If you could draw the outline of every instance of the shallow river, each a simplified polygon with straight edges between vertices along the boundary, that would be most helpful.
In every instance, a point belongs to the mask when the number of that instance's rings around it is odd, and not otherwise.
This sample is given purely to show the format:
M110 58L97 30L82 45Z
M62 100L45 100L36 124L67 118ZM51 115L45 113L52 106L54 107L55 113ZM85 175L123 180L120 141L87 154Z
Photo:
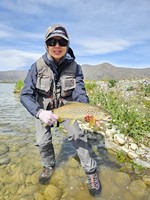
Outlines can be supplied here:
M82 168L77 159L75 150L68 141L65 133L61 128L53 130L53 139L57 160L56 169L48 185L43 186L38 183L38 176L42 169L41 163L38 150L34 145L35 139L35 132L34 119L25 109L20 103L19 96L13 93L15 84L9 84L1 83L0 86L0 158L0 200L91 200L95 199L100 200L150 200L150 188L148 184L145 184L140 176L130 173L120 172L121 165L116 161L114 157L109 155L105 149L98 149L94 156L98 163L99 169L99 174L102 185L102 192L100 197L96 198L91 197L86 186L86 177ZM90 140L91 148L97 146L98 141L94 140Z

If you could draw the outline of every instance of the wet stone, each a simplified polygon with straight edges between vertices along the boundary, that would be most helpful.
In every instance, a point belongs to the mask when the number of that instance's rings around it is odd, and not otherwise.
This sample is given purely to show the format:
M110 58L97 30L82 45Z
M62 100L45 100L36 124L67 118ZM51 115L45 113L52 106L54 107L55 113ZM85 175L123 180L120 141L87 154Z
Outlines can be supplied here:
M143 178L142 178L145 184L150 186L150 175L144 175Z
M8 146L4 144L1 144L0 142L0 156L8 152L9 150Z
M39 194L38 192L34 194L34 199L37 200L45 200L44 196L40 193Z
M5 184L5 185L13 183L12 182L12 177L8 174L4 175L6 176L0 176L0 182Z
M29 196L33 194L38 191L38 185L29 185L31 186L26 186L24 190L23 191L22 196Z
M10 147L10 151L15 152L13 151L17 151L26 145L27 145L27 142L25 141L18 141L18 143L12 143L8 145L10 145L9 149Z
M131 180L130 176L127 174L123 172L118 172L116 177L115 182L118 186L124 186L124 187L128 186Z
M21 200L33 200L33 196L25 196L20 199Z
M70 158L69 161L69 165L71 168L75 168L79 166L79 162L75 159L74 158Z
M26 179L26 175L22 172L21 171L19 168L15 173L13 177L12 177L14 182L18 183L19 185L23 185L24 184Z
M138 199L134 196L132 196L134 195L128 192L124 192L123 195L122 200L136 200Z
M9 163L10 161L10 157L6 154L2 155L0 157L0 165L4 165Z
M7 171L4 169L0 169L0 180L1 180L1 178L5 177L7 175ZM0 181L0 182L1 182L1 181Z
M35 185L39 183L39 172L34 172L36 173L32 174L31 178L31 182L34 186Z
M50 184L50 185L47 186L44 192L44 196L46 200L51 200L49 199L54 200L60 200L62 195L62 190L61 189L56 187L56 186Z
M16 194L17 191L19 187L20 186L16 183L11 183L9 186L9 192L12 194Z
M129 186L129 188L131 192L134 196L140 197L144 196L147 186L146 185L142 180L133 180Z

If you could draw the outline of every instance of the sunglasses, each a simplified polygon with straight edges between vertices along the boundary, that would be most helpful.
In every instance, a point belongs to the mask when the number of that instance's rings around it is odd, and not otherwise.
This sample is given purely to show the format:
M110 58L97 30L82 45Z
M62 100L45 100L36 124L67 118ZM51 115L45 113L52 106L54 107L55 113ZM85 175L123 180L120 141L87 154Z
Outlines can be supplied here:
M59 45L59 46L66 47L68 45L68 41L62 38L63 39L56 39L52 38L50 39L46 42L47 46L56 46L57 42Z

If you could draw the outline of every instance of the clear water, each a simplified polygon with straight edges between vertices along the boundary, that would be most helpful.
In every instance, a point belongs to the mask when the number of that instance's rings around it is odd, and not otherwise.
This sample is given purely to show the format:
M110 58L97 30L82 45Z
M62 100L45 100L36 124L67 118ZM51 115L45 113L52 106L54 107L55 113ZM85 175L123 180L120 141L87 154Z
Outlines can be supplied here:
M41 163L38 150L34 145L35 139L35 132L34 119L25 109L21 104L19 100L19 95L13 93L15 84L0 83L0 144L1 148L0 157L0 200L60 200L90 200L94 199L101 200L150 200L150 188L142 183L138 184L134 181L142 179L137 176L123 173L120 172L120 164L113 158L108 155L106 149L98 149L98 153L94 155L100 169L99 174L102 184L102 192L100 197L95 198L91 197L88 191L86 183L86 177L82 168L76 158L76 152L70 143L69 143L61 129L54 130L53 137L57 160L57 166L49 185L41 186L38 182L38 178L39 174L42 169ZM57 191L50 191L49 195L47 191L50 184L60 189ZM91 147L97 145L97 140L90 140ZM4 151L6 147L6 153Z

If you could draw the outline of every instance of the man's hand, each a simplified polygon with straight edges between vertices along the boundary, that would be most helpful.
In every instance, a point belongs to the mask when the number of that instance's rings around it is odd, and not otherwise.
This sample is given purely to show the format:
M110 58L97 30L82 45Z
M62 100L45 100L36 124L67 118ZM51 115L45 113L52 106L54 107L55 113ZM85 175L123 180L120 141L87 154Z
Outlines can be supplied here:
M58 116L52 113L52 111L42 110L39 115L39 119L41 120L47 125L51 126L53 124L58 120Z

